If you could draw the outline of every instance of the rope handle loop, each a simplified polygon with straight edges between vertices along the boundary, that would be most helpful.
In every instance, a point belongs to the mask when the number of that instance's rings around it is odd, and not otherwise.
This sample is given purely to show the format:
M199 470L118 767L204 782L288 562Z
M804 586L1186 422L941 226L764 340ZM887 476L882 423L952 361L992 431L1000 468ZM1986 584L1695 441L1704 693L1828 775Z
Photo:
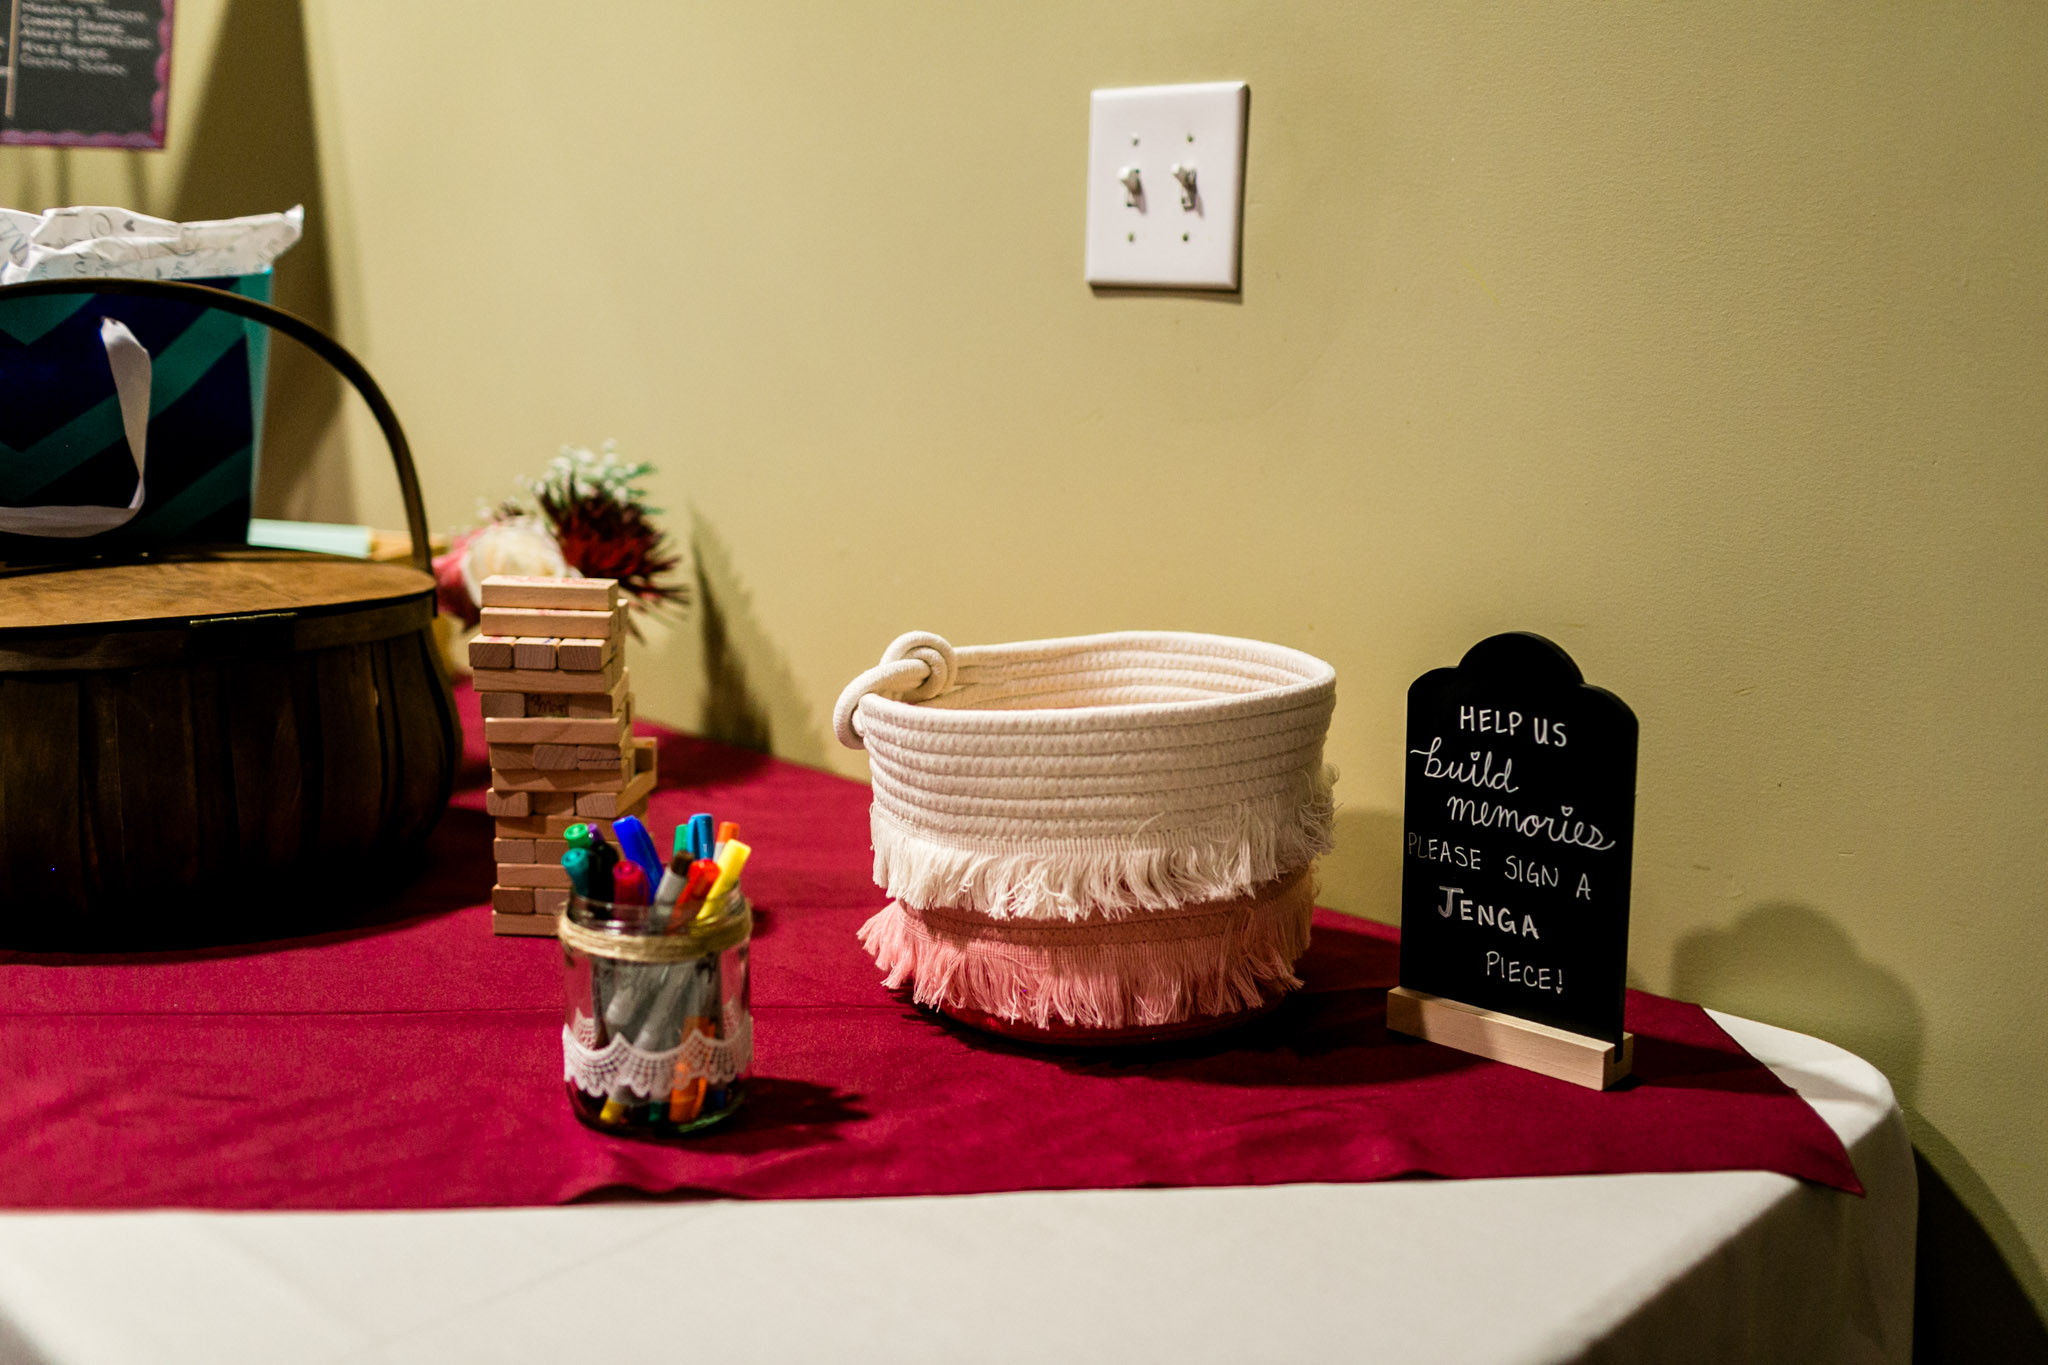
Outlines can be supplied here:
M841 694L833 711L833 731L841 744L852 749L865 748L856 720L861 698L874 693L913 703L933 699L951 688L957 672L956 652L947 640L932 632L912 631L900 636L885 649L879 664L856 677Z

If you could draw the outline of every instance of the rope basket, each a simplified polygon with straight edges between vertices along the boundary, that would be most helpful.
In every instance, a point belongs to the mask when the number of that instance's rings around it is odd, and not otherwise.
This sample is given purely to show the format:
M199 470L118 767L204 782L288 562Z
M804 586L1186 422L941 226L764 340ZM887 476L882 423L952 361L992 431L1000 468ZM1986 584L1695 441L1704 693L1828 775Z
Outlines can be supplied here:
M1202 634L1131 632L961 649L921 631L902 636L840 696L833 720L840 742L869 751L873 786L871 821L876 880L895 900L861 932L892 985L910 985L917 1000L951 1012L1050 1030L1156 1029L1205 1015L1228 1018L1299 984L1290 967L1305 945L1313 888L1305 869L1331 845L1332 777L1322 757L1334 701L1335 671L1320 659L1279 645Z

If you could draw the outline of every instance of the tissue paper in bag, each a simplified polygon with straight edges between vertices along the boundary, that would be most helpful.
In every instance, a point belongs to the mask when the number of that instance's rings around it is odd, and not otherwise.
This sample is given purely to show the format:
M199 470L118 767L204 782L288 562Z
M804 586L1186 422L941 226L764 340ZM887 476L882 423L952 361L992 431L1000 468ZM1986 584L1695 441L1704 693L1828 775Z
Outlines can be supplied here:
M137 463L126 436L103 321L120 322L149 355L145 496L135 514L110 530L88 535L9 534L0 528L0 562L24 562L196 542L242 542L246 536L260 429L268 342L267 328L219 310L172 301L81 293L17 299L0 296L0 524L15 507L124 509L137 492ZM106 276L192 280L268 302L271 262L299 238L302 210L217 222L173 223L120 209L87 207L30 214L0 209L0 285L37 279Z

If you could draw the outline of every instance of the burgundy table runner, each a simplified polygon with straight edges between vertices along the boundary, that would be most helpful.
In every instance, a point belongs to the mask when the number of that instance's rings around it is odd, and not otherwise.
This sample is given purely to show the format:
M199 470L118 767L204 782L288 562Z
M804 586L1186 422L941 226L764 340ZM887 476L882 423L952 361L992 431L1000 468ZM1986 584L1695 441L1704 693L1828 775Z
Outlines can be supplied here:
M865 787L821 772L641 726L661 738L661 783L648 821L660 835L698 808L738 821L755 852L746 880L758 911L755 955L756 1073L747 1107L727 1126L668 1147L603 1136L574 1122L561 1087L559 951L552 941L490 935L491 823L480 811L485 772L473 697L460 690L471 750L457 802L433 837L431 870L365 926L304 939L209 950L102 957L0 952L0 1207L39 1208L373 1209L546 1204L634 1192L787 1198L1665 1171L1766 1169L1860 1192L1842 1144L1806 1103L1737 1045L1697 1006L1630 992L1638 1079L1604 1095L1427 1044L1390 1041L1384 1027L1385 988L1396 980L1394 930L1320 911L1300 993L1267 1018L1220 1038L1145 1053L1040 1052L960 1030L885 992L853 932L883 901L869 878Z

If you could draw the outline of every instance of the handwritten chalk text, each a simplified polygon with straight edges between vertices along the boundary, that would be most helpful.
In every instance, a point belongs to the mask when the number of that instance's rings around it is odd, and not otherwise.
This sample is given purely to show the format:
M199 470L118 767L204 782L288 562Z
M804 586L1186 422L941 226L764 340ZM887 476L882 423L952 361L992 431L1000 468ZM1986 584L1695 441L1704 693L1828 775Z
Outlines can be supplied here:
M1531 938L1540 938L1533 917L1525 913L1517 920L1511 907L1479 904L1463 894L1463 888L1439 885L1439 890L1445 893L1444 903L1438 907L1438 913L1446 919L1455 918L1461 921Z
M1507 958L1498 950L1488 950L1485 955L1485 974L1488 978L1500 980L1538 990L1563 994L1562 969L1531 964Z
M1482 869L1482 850L1457 844L1450 841L1410 832L1407 836L1407 851L1409 856L1423 860L1449 863L1459 867L1477 871Z
M1495 772L1493 751L1469 751L1468 761L1447 760L1438 756L1443 742L1441 735L1433 738L1428 750L1412 749L1411 755L1424 757L1423 776L1427 779L1446 780L1481 788L1511 793L1520 789L1511 780L1513 759L1506 759Z
M1453 795L1446 798L1448 818L1482 828L1510 829L1530 839L1547 839L1552 842L1580 846L1596 852L1616 847L1616 841L1585 821L1571 819L1574 807L1560 806L1558 816L1526 813L1492 802Z

